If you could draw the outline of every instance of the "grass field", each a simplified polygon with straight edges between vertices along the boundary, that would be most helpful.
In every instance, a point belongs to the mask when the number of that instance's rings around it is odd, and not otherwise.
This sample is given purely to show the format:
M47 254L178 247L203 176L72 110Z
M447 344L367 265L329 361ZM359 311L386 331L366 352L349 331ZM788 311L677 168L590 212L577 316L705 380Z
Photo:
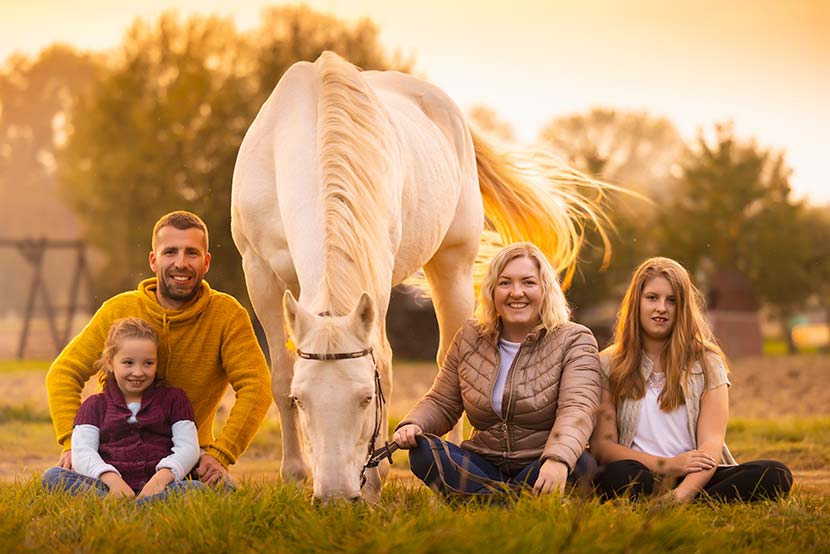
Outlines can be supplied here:
M444 505L409 476L405 454L396 452L393 470L379 506L341 505L313 508L309 489L284 485L276 479L279 456L279 421L273 408L248 451L231 471L241 489L230 496L209 492L141 510L130 503L44 494L37 479L58 457L43 387L46 363L0 363L0 485L0 552L121 552L131 550L182 552L350 552L373 553L484 552L830 552L830 413L827 392L830 376L830 356L757 358L732 364L731 420L726 440L738 459L776 458L790 465L796 477L796 489L788 500L747 505L711 505L704 503L678 508L646 503L613 502L604 504L574 495L568 499L523 497L509 501L506 506ZM430 364L398 363L391 411L394 424L431 383L433 370ZM220 412L220 425L232 400L228 396Z

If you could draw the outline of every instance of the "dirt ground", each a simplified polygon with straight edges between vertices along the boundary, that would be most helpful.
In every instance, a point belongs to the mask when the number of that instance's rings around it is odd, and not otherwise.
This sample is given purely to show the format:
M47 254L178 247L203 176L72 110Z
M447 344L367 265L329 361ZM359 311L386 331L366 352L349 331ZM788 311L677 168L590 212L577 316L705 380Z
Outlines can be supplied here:
M805 355L792 357L744 358L731 363L730 418L769 419L830 415L830 355ZM0 373L0 414L5 408L24 409L26 414L31 414L32 421L23 425L0 424L0 432L14 436L3 439L8 446L0 451L0 481L6 482L35 473L40 473L57 459L59 452L48 419L48 409L44 381L46 369L46 363L42 369ZM279 424L276 410L273 406L254 444L231 471L234 479L276 480L279 448L275 430ZM435 372L434 363L396 363L390 414L395 418L401 418L431 385ZM796 476L812 481L821 488L830 489L830 467ZM220 411L220 417L228 412L233 402L233 393L229 388ZM408 477L407 471L393 467L393 476ZM86 395L94 390L94 386L87 386Z

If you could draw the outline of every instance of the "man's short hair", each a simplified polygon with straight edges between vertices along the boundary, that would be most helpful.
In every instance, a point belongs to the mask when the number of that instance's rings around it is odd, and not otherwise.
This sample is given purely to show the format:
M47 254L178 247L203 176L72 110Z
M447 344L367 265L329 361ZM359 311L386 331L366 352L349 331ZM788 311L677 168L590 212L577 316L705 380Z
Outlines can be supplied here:
M178 210L164 215L158 219L153 228L152 239L152 249L155 250L158 233L162 227L171 226L177 229L182 230L193 228L199 229L203 232L205 241L205 252L208 252L209 240L207 227L203 220L198 216L188 211Z

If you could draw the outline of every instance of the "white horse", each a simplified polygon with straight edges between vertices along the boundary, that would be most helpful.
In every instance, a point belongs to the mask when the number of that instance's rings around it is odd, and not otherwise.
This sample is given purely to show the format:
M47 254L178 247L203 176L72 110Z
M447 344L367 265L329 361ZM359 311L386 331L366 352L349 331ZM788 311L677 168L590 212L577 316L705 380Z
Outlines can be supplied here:
M487 265L476 254L488 255L490 248L519 239L537 242L559 269L572 268L581 235L578 216L593 218L595 213L562 185L591 181L567 169L550 176L546 186L531 183L471 133L457 105L437 87L400 72L361 71L331 52L324 52L314 63L298 62L286 72L248 130L239 151L233 182L231 232L242 257L247 287L254 309L266 332L271 355L274 397L280 414L282 433L282 477L292 482L308 479L306 458L310 461L315 498L378 499L382 477L377 467L366 472L365 487L360 478L369 452L387 439L387 413L382 397L391 394L391 351L384 325L392 288L423 268L433 299L440 330L439 363L443 360L451 338L474 310L474 269ZM304 457L297 421L304 440Z

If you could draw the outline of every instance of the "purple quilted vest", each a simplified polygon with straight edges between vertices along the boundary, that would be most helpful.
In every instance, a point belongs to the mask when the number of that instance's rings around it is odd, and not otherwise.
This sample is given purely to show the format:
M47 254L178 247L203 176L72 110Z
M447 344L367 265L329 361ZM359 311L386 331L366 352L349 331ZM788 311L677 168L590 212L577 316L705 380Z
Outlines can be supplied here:
M89 397L81 407L75 420L75 425L88 424L98 427L100 431L99 453L102 459L116 468L124 480L135 492L139 492L155 472L155 468L159 461L172 453L172 425L179 420L195 420L191 404L182 390L177 388L152 386L144 392L136 423L128 423L131 413L114 379L110 379L103 393Z

